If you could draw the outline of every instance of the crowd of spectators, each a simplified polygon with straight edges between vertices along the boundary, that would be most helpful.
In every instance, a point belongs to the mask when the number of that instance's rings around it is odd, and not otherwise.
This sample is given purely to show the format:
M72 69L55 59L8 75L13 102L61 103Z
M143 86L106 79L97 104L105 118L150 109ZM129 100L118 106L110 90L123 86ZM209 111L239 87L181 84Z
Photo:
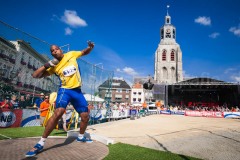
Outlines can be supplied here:
M18 95L2 96L1 94L0 99L0 108L15 109L21 109L28 108L33 106L33 100L28 93L27 95L23 95L17 96Z

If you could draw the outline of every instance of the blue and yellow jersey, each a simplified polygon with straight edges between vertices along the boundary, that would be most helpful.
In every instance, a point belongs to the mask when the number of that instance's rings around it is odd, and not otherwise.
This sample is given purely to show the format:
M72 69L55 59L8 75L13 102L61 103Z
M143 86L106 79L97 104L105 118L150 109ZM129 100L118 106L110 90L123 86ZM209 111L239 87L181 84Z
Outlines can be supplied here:
M67 89L76 88L80 86L81 86L81 78L80 73L76 59L82 56L82 52L80 51L71 51L67 53L66 53L62 59L59 63L59 64L54 67L47 69L47 71L50 75L55 73L60 79L61 83L61 88L69 88Z

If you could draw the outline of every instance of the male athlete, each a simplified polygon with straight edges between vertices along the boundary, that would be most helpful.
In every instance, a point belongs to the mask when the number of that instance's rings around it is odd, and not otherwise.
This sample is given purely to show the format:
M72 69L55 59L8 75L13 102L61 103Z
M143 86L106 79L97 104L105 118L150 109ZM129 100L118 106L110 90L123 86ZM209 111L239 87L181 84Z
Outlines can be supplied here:
M56 126L60 118L62 117L69 102L73 105L75 109L79 114L81 118L80 127L80 131L77 140L79 142L85 142L89 143L93 142L91 139L84 137L84 133L87 127L88 122L89 118L88 109L88 105L81 91L81 77L79 69L77 62L77 58L89 54L94 47L94 43L88 40L88 47L81 51L71 51L65 54L63 54L62 50L56 45L52 45L50 48L51 54L55 59L51 60L38 69L32 74L33 78L40 78L55 74L60 78L61 82L61 86L58 91L56 102L56 108L53 114L48 121L45 129L41 139L30 151L26 153L26 157L30 157L34 156L42 150L44 146L45 141L49 135Z

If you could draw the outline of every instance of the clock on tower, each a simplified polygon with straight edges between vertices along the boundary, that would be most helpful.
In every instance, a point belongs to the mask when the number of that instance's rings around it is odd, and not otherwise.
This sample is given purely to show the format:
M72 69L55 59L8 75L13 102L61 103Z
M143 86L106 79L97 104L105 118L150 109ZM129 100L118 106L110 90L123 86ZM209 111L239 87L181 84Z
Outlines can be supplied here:
M168 27L168 29L166 29L166 38L171 38L171 31Z

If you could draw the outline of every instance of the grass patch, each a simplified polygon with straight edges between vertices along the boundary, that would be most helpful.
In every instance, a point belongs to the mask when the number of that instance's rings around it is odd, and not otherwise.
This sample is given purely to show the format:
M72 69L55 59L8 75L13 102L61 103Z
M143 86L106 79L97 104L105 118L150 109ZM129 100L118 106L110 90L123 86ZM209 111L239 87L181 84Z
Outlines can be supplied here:
M120 143L116 143L118 144L111 144L107 147L109 147L109 154L103 159L106 160L120 159L123 160L199 160L199 159L187 156L176 154L169 152L160 151L143 147L126 144Z
M16 138L33 137L42 136L44 129L44 127L39 126L36 126L32 127L24 127L14 128L10 128L0 129L0 140L7 139L9 139L5 137L9 137L13 139ZM67 133L61 130L58 130L54 129L50 136L66 136L67 134Z

